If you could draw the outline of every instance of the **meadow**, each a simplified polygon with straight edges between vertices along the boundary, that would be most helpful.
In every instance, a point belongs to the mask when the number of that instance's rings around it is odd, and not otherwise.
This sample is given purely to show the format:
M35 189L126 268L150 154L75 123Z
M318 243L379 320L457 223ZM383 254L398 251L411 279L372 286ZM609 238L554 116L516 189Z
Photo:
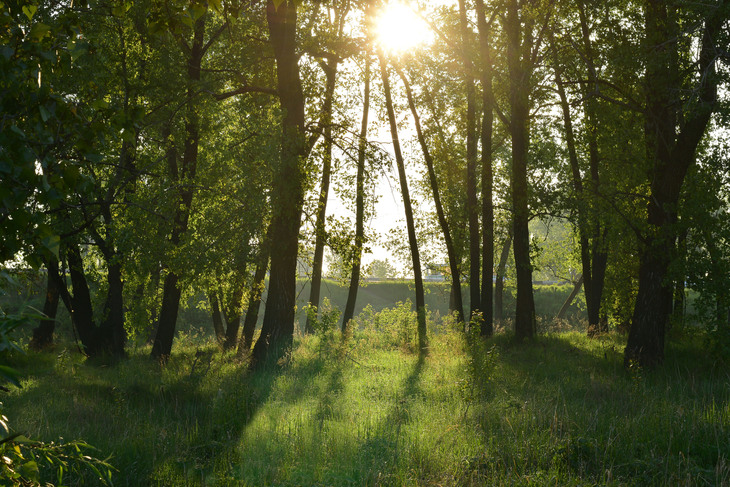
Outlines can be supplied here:
M316 336L298 337L290 357L271 369L252 373L231 354L223 354L205 333L184 333L178 338L171 360L164 368L149 359L146 347L135 348L128 359L114 365L91 365L71 346L58 345L52 353L15 354L8 358L23 376L23 387L4 395L4 412L15 429L40 440L81 439L98 448L96 454L114 465L113 485L209 485L214 486L307 485L336 486L385 485L730 485L730 371L705 351L702 335L691 330L674 330L668 341L666 364L655 370L624 369L622 353L625 337L613 333L589 340L583 332L543 326L541 337L519 345L504 331L485 341L445 323L432 322L429 354L422 358L413 350L415 319L405 305L361 315L359 329L344 341L325 317ZM92 472L66 479L66 485L97 485Z

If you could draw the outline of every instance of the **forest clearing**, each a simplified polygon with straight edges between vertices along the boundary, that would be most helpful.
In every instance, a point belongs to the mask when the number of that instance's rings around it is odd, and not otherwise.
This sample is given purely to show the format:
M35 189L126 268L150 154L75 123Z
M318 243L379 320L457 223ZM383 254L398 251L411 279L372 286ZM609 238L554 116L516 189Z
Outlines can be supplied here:
M13 363L24 377L22 387L4 397L4 409L15 427L36 439L80 438L95 446L100 457L110 456L114 485L327 486L372 485L392 486L485 485L726 485L730 482L730 373L727 365L709 359L700 336L677 336L669 340L670 357L664 368L656 371L624 370L621 354L624 338L612 333L593 340L578 332L547 333L526 345L515 345L510 335L500 334L486 342L453 330L436 330L428 356L414 354L415 316L410 316L410 334L396 321L381 330L363 329L343 343L333 329L297 340L293 353L280 368L251 372L230 353L221 353L216 344L191 335L182 337L170 362L163 368L149 362L148 347L133 351L128 359L109 368L86 364L82 355L67 349L51 353L14 356ZM81 468L88 481L94 486L93 474ZM78 478L63 485L79 485Z
M730 485L730 0L0 0L0 485L323 485L642 485Z

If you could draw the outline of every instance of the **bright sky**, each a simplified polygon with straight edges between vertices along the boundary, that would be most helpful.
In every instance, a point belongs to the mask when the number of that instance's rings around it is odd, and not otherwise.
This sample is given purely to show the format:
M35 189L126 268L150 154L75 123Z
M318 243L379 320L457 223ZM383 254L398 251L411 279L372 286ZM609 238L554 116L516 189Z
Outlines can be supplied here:
M392 1L375 18L375 33L378 43L389 56L397 56L417 50L421 46L433 42L435 36L425 21L414 12L413 8L418 9L416 3ZM366 233L387 235L390 230L399 226L405 227L405 216L396 167L394 163L389 170L389 177L379 176L376 191L379 196L375 215L366 225ZM377 126L377 132L373 134L376 127L374 112L371 107L370 124L370 140L378 142L383 149L388 152L393 160L391 137L387 120L383 120ZM388 260L400 270L402 265L388 249L370 242L371 253L363 255L363 263L367 265L374 260ZM398 130L404 156L408 160L408 141L415 138L415 129L411 126L410 113L396 113L399 121L406 120L406 126ZM335 194L331 193L328 202L328 214L353 216ZM438 0L429 4L443 4L444 0ZM377 76L378 68L374 66L373 76ZM412 183L408 183L413 198ZM393 78L392 83L398 82Z

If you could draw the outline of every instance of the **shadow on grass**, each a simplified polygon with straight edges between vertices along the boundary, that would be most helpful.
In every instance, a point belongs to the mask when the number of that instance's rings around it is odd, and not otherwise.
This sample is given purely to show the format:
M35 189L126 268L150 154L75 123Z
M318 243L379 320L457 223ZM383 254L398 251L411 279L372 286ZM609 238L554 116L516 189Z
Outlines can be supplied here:
M230 354L219 357L211 346L205 353L206 367L200 368L200 352L185 350L174 354L164 369L143 355L134 356L113 366L99 367L88 364L73 354L61 354L50 360L47 354L29 355L20 370L27 384L4 399L7 414L12 417L11 425L32 437L47 441L57 441L61 438L83 440L97 448L101 457L111 456L110 463L119 470L114 476L114 485L185 485L205 482L214 466L234 450L241 433L267 399L279 374L277 368L248 374L244 365L234 363ZM86 479L86 485L94 485L93 479Z
M411 400L418 395L420 388L419 383L425 363L425 358L424 354L419 354L418 358L411 371L404 381L400 394L396 396L390 409L374 429L374 434L368 437L360 446L358 461L363 468L362 477L363 483L367 485L375 485L388 482L388 478L393 475L398 466L402 448L401 435L401 428L411 420L411 414L409 408Z

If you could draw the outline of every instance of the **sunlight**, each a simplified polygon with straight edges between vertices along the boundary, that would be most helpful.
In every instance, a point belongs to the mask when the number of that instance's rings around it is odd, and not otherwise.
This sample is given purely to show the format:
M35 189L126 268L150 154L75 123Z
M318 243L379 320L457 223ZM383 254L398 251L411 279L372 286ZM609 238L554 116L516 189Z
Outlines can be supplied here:
M433 36L427 24L406 4L396 2L386 5L375 19L375 33L376 41L383 49L392 53L401 53L412 49L420 45L429 43Z

